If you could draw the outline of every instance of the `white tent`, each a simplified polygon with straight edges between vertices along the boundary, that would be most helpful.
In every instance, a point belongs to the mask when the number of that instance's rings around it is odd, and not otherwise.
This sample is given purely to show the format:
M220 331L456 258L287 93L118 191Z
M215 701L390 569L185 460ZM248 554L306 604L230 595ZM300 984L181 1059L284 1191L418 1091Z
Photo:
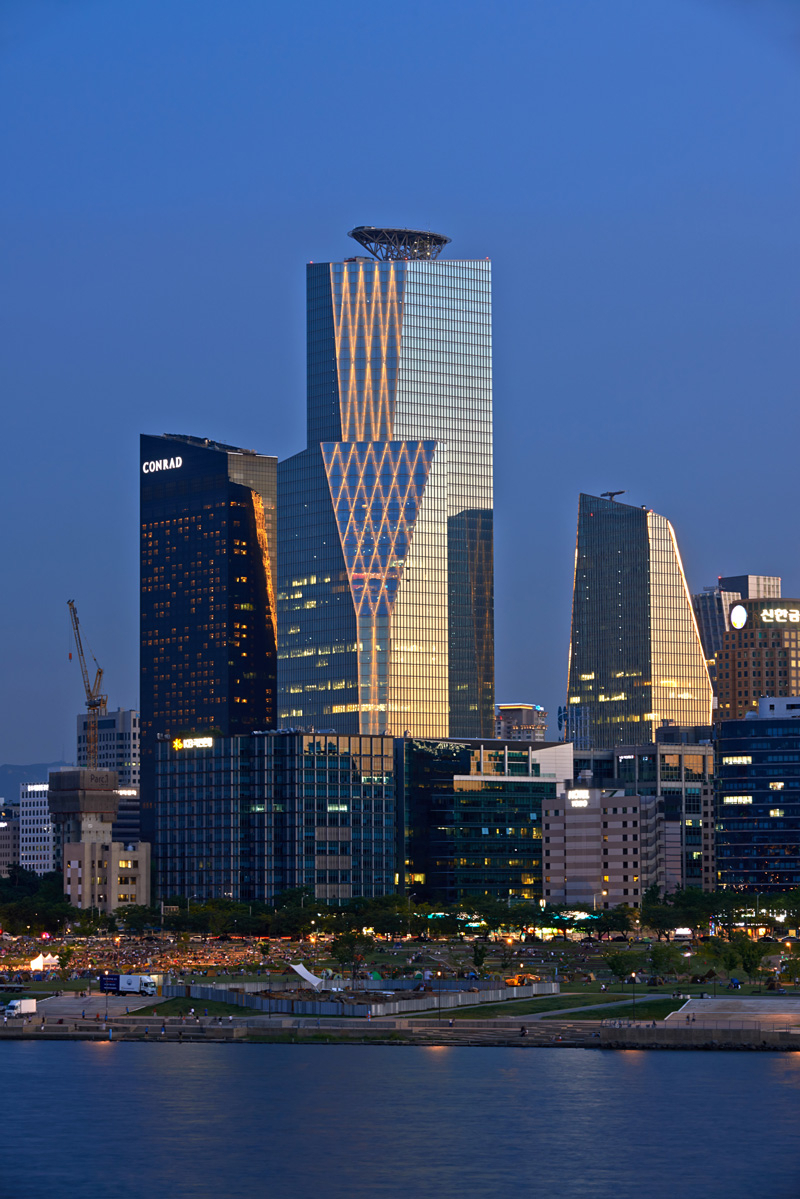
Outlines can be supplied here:
M323 979L313 975L301 964L290 964L292 969L297 973L317 991L322 985Z
M40 953L38 957L30 961L30 967L31 971L40 971L53 968L58 966L58 958L52 955L44 955Z

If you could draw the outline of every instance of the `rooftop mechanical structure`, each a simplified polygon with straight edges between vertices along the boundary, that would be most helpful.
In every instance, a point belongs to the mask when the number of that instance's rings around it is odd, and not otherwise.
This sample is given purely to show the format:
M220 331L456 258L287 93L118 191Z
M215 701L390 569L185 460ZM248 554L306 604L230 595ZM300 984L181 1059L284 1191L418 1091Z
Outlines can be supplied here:
M377 259L384 260L434 259L438 258L444 246L450 243L451 238L428 231L399 228L380 228L368 226L359 226L349 231L348 236L354 239Z

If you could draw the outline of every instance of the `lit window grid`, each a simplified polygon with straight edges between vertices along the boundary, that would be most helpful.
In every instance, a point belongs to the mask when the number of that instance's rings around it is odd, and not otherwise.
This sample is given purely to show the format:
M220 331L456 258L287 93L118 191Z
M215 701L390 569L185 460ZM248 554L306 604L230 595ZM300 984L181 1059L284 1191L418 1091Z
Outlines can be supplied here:
M711 686L674 534L666 518L617 502L584 495L580 496L568 686L568 736L587 740L599 749L651 740L664 718L683 725L711 723Z
M181 754L165 741L158 746L158 834L161 851L157 865L161 895L190 895L198 898L269 899L291 886L311 886L318 897L336 903L358 896L380 896L394 890L396 837L393 742L389 738L282 734L264 737L217 738L211 748ZM332 856L331 845L338 842L347 852Z
M800 732L794 720L769 719L726 721L720 725L717 743L717 825L716 829L718 886L753 893L790 890L800 885ZM752 796L751 804L726 803L724 799L740 795ZM742 758L750 761L725 763L725 758ZM776 799L782 804L779 810L775 808Z
M322 668L341 684L343 657L333 666L322 648L363 643L341 595L342 558L330 544L330 526L313 459L317 444L393 419L395 427L386 435L398 439L437 438L437 427L446 432L448 453L461 463L461 478L448 471L448 640L450 731L476 732L485 720L487 733L493 725L493 645L490 266L489 262L379 263L314 264L308 268L308 462L300 455L281 467L282 510L288 527L281 537L279 601L282 635L279 651L279 719L282 724L330 723L333 716L338 728L352 727L353 708L360 709L359 679L350 668L346 692L336 704L326 703L319 681ZM316 599L292 591L291 577L309 577L310 565L330 580L325 594L318 581ZM403 322L394 414L384 383L395 375L397 314ZM439 709L441 700L432 696L426 710ZM393 637L406 645L420 641L417 629L415 639ZM407 699L396 701L407 711Z

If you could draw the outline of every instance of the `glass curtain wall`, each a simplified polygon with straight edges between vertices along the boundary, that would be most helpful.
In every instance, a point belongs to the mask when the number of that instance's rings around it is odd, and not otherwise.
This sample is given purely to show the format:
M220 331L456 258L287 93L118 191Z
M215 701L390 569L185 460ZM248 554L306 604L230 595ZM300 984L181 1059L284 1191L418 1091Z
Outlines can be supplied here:
M279 467L281 517L279 607L279 719L282 724L334 728L340 732L418 736L477 735L491 731L493 720L493 605L490 263L482 262L358 260L308 267L308 448Z
M710 724L712 694L711 684L674 533L668 520L650 511L601 498L580 495L568 685L568 736L571 725L580 728L588 748L653 742L656 728L666 720L682 726Z

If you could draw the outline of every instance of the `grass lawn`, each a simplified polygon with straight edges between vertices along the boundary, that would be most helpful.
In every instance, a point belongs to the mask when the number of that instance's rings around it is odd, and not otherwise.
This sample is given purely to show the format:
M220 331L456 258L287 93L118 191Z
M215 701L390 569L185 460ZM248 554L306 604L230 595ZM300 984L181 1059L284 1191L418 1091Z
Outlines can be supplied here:
M155 1003L154 1005L157 1016L187 1016L193 1007L196 1016L204 1016L206 1012L210 1016L249 1016L265 1014L252 1009L217 1001L205 1001L182 998L174 998Z
M603 1002L606 997L595 993L569 993L517 1001L482 1004L473 1007L461 1008L456 1011L447 1010L447 1018L464 1019L481 1018L499 1016L515 1016L533 1015Z
M567 1009L605 1003L626 1008L632 1003L630 987L623 992L618 990L601 992L598 983L585 985L565 984L568 990L558 995L508 1002L483 1004L448 1012L448 1018L463 1019L499 1016L519 1016L534 1015L545 1012L557 1012ZM667 1001L670 996L664 994L678 988L682 994L698 995L705 990L708 994L708 984L673 987L669 985L660 993L649 988L644 995L637 989L637 1014L646 1003ZM586 1013L585 1019L600 1019L606 1014L598 1007L595 1013ZM676 1007L680 1007L684 1000L673 1000Z
M648 999L636 1002L635 1009L636 1020L663 1020L667 1015L683 1006L684 1000L668 998ZM614 1005L593 1011L579 1012L570 1015L569 1020L591 1020L629 1018L633 1019L634 1011L634 1006L632 1002ZM556 1019L556 1015L545 1018Z

